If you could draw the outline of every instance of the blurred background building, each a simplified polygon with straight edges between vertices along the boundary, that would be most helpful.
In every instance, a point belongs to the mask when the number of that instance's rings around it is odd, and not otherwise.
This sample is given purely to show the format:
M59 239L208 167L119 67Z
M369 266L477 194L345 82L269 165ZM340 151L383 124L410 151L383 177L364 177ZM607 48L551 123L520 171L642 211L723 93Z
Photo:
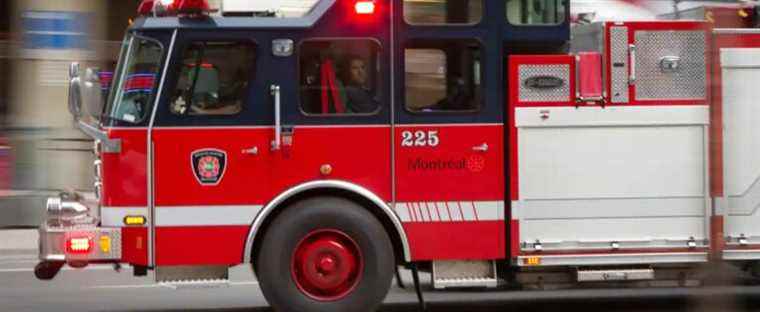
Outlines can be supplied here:
M92 188L92 142L75 128L66 106L68 87L68 65L74 61L82 63L83 67L96 67L106 70L111 70L117 57L118 49L125 30L134 16L140 0L0 0L0 130L0 227L13 227L36 226L41 220L45 198L66 188L88 190ZM681 18L681 14L700 19L706 18L689 10L706 5L755 5L757 0L723 0L701 1L675 0L570 0L575 22L654 19L658 17ZM282 0L290 5L309 8L315 0ZM210 0L212 7L219 5L220 0ZM411 1L440 2L444 0L407 0ZM564 1L560 0L524 0L529 1ZM738 13L737 18L748 18Z

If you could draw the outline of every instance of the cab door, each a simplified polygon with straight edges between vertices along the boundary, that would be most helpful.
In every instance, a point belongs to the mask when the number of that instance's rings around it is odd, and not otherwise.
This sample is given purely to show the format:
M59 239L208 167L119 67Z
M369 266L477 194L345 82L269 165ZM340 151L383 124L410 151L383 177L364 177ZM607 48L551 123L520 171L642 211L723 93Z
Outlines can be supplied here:
M498 259L504 257L505 251L503 140L503 111L498 92L486 92L501 89L497 83L501 78L498 69L500 48L498 44L488 46L483 43L498 37L498 32L488 36L486 21L481 21L487 1L448 2L449 12L438 21L431 14L421 14L432 9L420 4L404 5L403 19L397 20L399 53L398 73L394 129L395 209L403 223L411 248L412 260ZM452 25L440 28L442 20Z
M267 56L247 33L230 31L220 32L180 31L168 67L161 99L150 134L152 147L152 203L154 219L154 262L156 266L199 265L233 265L241 262L244 246L250 225L264 203L267 192L269 145L272 139L272 115L263 108L271 106L269 94L261 90L267 89L256 79L257 63L266 61Z

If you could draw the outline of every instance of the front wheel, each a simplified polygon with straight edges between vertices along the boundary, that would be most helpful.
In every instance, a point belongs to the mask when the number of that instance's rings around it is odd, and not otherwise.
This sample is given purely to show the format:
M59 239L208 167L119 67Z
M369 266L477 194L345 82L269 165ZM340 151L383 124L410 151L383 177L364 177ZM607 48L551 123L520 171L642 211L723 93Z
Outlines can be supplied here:
M276 311L374 311L382 302L389 290L393 274L395 259L391 242L381 223L366 209L348 200L331 197L319 197L298 202L288 207L271 225L265 234L263 243L254 264L264 296Z

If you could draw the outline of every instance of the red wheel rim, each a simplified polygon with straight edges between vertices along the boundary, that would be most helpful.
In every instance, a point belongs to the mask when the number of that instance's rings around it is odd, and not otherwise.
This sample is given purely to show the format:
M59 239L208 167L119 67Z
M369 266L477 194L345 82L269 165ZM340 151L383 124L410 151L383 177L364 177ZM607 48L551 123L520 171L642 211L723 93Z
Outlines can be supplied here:
M358 284L361 278L364 262L358 244L346 234L337 230L316 230L306 235L297 245L292 256L291 265L292 278L300 291L312 299L320 301L333 301L342 299L352 292Z

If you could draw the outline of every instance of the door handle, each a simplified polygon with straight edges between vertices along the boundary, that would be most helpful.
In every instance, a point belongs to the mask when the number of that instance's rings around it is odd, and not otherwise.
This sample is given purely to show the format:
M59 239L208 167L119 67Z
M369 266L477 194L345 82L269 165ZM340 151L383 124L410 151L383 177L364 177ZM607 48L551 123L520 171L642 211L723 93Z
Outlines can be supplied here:
M483 143L483 144L476 146L472 147L473 152L474 151L481 152L487 152L489 148L489 146L487 143Z
M280 150L282 142L282 135L281 112L281 97L280 91L281 89L279 85L272 85L270 90L272 95L274 99L274 131L275 129L274 139L272 142L271 150L275 151Z
M258 155L259 149L258 151L258 147L255 146L247 149L243 149L242 152L243 154L254 155Z

